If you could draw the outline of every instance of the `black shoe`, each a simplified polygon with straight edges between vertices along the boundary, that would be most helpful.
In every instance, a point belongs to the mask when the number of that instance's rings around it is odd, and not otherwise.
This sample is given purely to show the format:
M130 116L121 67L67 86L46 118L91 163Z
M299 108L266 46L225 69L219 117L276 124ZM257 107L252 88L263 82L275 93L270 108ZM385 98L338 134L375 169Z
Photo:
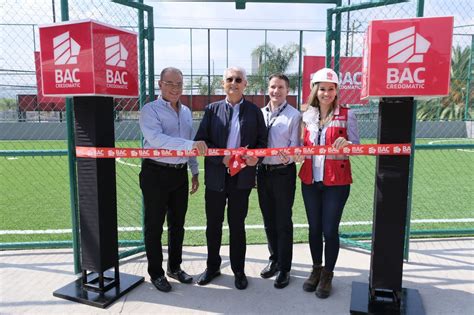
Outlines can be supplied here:
M235 287L240 290L242 290L246 289L248 285L248 281L246 276L244 272L239 272L235 273Z
M165 276L161 276L156 279L151 279L151 282L158 290L163 292L167 292L171 291L172 288L167 279Z
M289 284L290 278L290 273L288 272L280 271L278 275L275 280L274 285L275 288L279 288L280 289L285 287Z
M197 281L197 284L200 285L205 285L209 283L215 278L218 276L222 275L221 274L220 270L215 271L211 271L206 268L206 269L199 277Z
M260 276L265 279L268 278L273 277L277 272L277 263L273 261L269 261L268 265L261 271Z
M192 277L185 272L180 268L176 269L178 270L172 271L168 269L167 271L167 275L172 278L177 280L182 283L191 283L193 279Z

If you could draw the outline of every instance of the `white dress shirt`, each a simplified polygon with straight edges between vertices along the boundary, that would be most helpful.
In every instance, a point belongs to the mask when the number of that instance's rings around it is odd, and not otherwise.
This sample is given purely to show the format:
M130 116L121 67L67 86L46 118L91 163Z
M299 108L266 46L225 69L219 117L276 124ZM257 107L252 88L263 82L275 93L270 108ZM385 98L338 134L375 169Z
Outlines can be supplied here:
M299 111L286 102L285 102L279 106L272 112L270 104L261 109L263 114L268 131L268 148L282 148L300 146L300 129L301 115ZM273 156L271 157L265 157L261 163L271 165L283 164L279 156ZM291 157L289 163L293 162L292 161Z
M144 148L151 149L155 148L173 150L191 150L194 142L191 140L193 135L193 124L191 112L187 106L179 104L179 110L177 113L170 103L160 97L152 102L145 104L141 110L139 121L140 127L144 137ZM169 157L161 158L152 158L163 163L176 164L189 163L192 174L194 175L199 173L198 165L196 157Z
M241 143L240 134L240 124L239 117L240 105L243 103L244 99L242 98L240 102L234 105L230 104L226 98L226 105L231 107L232 109L232 116L230 122L230 130L229 135L227 141L227 148L231 149L235 148L239 148Z

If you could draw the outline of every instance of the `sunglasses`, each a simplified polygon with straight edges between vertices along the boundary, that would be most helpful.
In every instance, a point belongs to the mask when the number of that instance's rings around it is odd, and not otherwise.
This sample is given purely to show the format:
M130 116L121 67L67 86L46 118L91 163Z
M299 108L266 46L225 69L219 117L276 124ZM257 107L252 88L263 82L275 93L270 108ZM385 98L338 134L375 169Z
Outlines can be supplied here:
M168 81L161 81L163 85L170 87L170 88L181 89L183 88L183 83L179 82L180 83L175 83Z
M230 78L226 78L226 82L228 83L237 82L235 83L240 83L244 80L243 79L239 77L236 78L232 77L228 77Z

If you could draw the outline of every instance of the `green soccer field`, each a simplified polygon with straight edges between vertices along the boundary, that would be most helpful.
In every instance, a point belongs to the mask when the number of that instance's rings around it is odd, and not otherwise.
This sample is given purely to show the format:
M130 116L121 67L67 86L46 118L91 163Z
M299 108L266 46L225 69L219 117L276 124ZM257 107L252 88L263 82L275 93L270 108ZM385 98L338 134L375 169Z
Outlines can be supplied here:
M69 175L66 156L2 157L0 159L0 206L2 217L0 224L0 242L20 242L66 240L71 239L71 235L60 230L71 228ZM473 204L474 186L474 150L441 150L416 150L415 157L411 230L452 229L466 229L472 226L474 214ZM341 229L341 233L362 232L370 232L372 216L376 157L357 156L351 158L352 163L354 183L351 188L351 195L345 208ZM120 239L141 239L141 193L138 185L139 159L118 159L116 163L117 181L118 219L120 230ZM189 245L200 245L205 243L204 227L205 223L203 170L201 170L201 186L199 191L190 197L186 223L187 229L185 243ZM249 213L247 219L249 243L265 243L265 238L260 211L258 205L256 190L253 190L250 199ZM0 150L62 150L66 148L66 141L0 141ZM307 238L306 217L298 180L296 196L293 211L293 222L296 226L294 236L295 242L306 242ZM124 141L117 143L117 147L139 147L139 142ZM472 141L456 139L456 143L472 143ZM225 230L223 241L228 242L228 234ZM430 140L418 140L418 143L429 143ZM201 160L200 168L204 167ZM368 139L365 143L373 142Z

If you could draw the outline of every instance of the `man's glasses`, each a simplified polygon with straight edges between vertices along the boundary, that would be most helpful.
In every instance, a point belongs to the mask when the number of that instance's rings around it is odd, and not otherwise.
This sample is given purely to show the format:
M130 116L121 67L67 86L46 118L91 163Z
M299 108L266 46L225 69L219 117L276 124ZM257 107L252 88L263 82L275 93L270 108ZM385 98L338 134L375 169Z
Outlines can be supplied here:
M182 89L183 87L183 83L179 82L181 83L175 83L168 81L161 81L162 83L163 84L168 87L178 89Z
M226 82L228 83L237 82L235 83L240 83L244 80L242 78L238 77L236 78L232 77L228 77L227 79L226 77Z

